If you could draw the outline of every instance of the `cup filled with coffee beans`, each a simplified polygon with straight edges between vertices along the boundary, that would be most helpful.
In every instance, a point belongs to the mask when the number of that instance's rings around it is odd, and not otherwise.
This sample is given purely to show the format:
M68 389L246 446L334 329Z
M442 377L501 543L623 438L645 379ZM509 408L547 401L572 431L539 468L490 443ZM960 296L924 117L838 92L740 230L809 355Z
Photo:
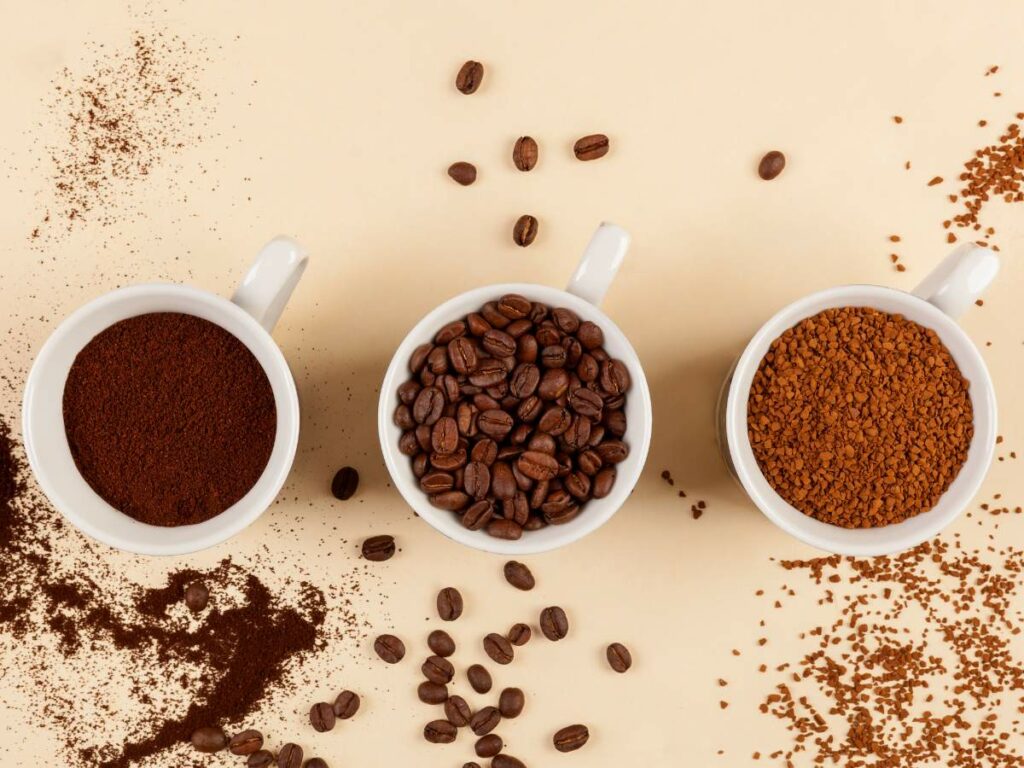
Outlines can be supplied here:
M23 405L24 438L28 460L43 491L72 524L91 536L114 547L139 554L170 555L193 552L224 541L249 525L270 506L286 479L296 452L299 428L299 406L295 384L285 358L270 334L306 265L307 256L297 243L279 236L263 248L231 300L192 287L172 284L145 284L118 289L93 300L66 318L42 346L28 378Z
M621 330L598 307L629 249L629 234L615 225L603 224L593 236L566 290L531 284L500 284L474 289L448 300L419 322L400 345L385 375L378 407L379 434L385 461L399 491L419 516L450 538L479 549L506 554L536 553L564 546L597 529L622 506L638 480L648 452L652 418L650 394L638 356Z
M955 319L978 301L999 270L998 256L987 248L965 243L957 248L911 293L881 286L855 285L831 288L800 299L780 311L754 335L732 371L719 400L719 442L727 464L756 505L776 525L806 543L834 553L858 556L883 555L907 549L933 537L958 516L977 492L991 462L996 440L996 403L992 382L980 352Z

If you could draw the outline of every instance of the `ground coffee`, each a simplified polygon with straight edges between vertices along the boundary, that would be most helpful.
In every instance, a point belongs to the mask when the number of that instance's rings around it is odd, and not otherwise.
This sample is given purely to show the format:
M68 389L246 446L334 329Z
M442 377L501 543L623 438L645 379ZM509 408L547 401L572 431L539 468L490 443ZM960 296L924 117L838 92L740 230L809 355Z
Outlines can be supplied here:
M218 515L243 497L259 479L270 457L276 434L276 410L271 386L259 362L241 341L214 323L187 314L152 313L123 320L100 333L86 345L74 361L63 393L64 422L72 454L83 479L106 501L129 516L152 525L175 526L199 523Z

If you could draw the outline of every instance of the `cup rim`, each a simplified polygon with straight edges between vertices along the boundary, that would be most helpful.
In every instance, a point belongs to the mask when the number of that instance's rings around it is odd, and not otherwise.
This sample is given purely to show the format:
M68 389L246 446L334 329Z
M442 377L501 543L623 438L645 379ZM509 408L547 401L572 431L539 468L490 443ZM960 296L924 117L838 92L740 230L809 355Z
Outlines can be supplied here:
M45 341L36 356L26 380L22 406L23 442L28 462L39 486L50 502L73 526L102 543L135 554L165 556L189 554L223 543L249 526L271 506L289 475L297 450L299 431L299 406L296 386L283 352L263 326L244 310L224 297L193 286L174 283L153 282L126 286L102 294L84 304L65 317ZM235 504L207 521L192 525L168 527L150 525L131 518L115 508L89 488L95 499L130 523L119 530L97 525L76 510L76 505L53 479L47 461L41 456L35 433L40 398L37 394L42 373L79 325L93 314L118 303L135 299L156 300L178 298L201 302L218 314L246 325L263 348L249 350L259 359L261 352L269 356L279 376L273 378L270 370L266 371L272 382L277 378L283 388L281 402L276 398L277 428L272 455L283 445L284 453L275 461L270 460L253 488ZM175 543L145 542L129 534L133 530L180 532ZM223 328L248 346L252 346L216 319L205 317ZM174 311L192 315L188 311L153 308L150 312ZM269 476L270 482L255 496L251 496ZM149 313L144 310L125 317ZM220 520L220 526L209 525Z
M474 288L451 297L440 303L413 326L398 345L384 376L378 402L378 433L385 462L393 482L405 501L422 519L447 538L481 551L505 555L530 555L558 549L579 540L601 527L619 511L639 481L650 448L653 418L650 391L640 359L625 334L601 308L565 290L532 283L497 283ZM520 539L512 541L495 538L482 531L472 531L461 525L454 513L433 507L415 481L408 458L400 453L392 431L398 431L391 418L397 403L397 388L405 374L408 357L415 346L433 337L443 324L473 311L484 303L508 293L517 293L552 306L565 306L601 325L606 337L615 336L616 356L622 358L627 353L632 386L627 399L627 408L634 403L643 420L638 426L631 417L626 431L636 430L629 438L630 456L618 466L618 474L612 491L607 498L588 500L585 511L566 524L546 527L542 532L552 532L541 538L536 537L541 531L527 531ZM628 463L629 473L621 471Z
M980 351L957 321L926 300L895 288L866 284L854 284L829 288L809 294L783 307L761 326L747 344L735 364L727 394L725 428L728 451L737 479L762 513L778 527L804 543L835 554L858 556L875 556L891 554L911 548L931 539L960 515L980 489L994 456L997 427L997 409L993 383ZM955 479L932 508L900 523L869 529L849 529L819 521L796 510L771 488L753 457L747 430L747 406L751 381L768 345L786 330L804 319L829 307L871 306L881 311L894 312L862 299L867 296L907 307L916 317L908 318L936 331L953 356L961 372L971 383L974 431L967 459ZM970 476L964 474L972 452L979 452Z

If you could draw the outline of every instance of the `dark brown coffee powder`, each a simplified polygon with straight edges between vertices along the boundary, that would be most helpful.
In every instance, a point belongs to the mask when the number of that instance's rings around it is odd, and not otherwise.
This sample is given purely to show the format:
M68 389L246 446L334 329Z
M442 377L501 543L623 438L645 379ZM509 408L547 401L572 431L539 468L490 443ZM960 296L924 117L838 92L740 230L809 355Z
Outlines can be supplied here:
M100 333L82 349L71 368L64 392L64 421L72 455L85 480L106 501L129 516L152 525L175 526L199 523L218 515L242 498L260 478L270 457L276 434L276 410L271 386L259 362L241 341L217 325L189 314L151 313L123 320Z

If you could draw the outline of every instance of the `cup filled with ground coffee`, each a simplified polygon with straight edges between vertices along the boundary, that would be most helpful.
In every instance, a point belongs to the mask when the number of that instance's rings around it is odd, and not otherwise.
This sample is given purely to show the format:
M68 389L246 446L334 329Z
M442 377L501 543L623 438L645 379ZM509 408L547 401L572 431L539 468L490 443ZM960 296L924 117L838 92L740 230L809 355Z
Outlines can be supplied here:
M96 539L126 551L154 555L185 554L220 543L248 526L272 503L288 475L296 451L299 427L299 407L295 384L285 358L270 334L306 265L306 254L294 241L280 236L265 246L231 300L185 285L151 284L123 287L93 300L66 318L41 348L28 378L23 407L24 438L28 459L42 490L71 523Z
M996 405L993 385L980 352L955 320L978 300L1000 269L998 256L987 248L965 243L953 251L911 294L882 286L856 285L831 288L800 299L780 311L755 334L731 372L719 402L719 442L727 464L756 505L776 525L806 543L831 552L858 556L890 554L926 541L955 519L975 495L991 463L996 439Z
M482 550L507 554L535 553L563 546L588 534L610 519L626 500L640 476L650 444L652 415L649 389L638 356L621 330L598 307L629 249L629 234L615 225L603 224L593 236L566 290L531 284L500 284L474 289L452 298L424 317L402 341L384 377L378 409L379 436L385 461L399 491L419 516L450 538Z

